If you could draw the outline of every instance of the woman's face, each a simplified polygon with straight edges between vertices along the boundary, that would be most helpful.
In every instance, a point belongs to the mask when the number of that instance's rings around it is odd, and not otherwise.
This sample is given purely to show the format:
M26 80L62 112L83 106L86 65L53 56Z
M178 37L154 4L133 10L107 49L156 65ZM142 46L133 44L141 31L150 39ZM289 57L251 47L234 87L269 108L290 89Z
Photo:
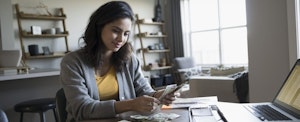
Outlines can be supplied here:
M117 52L127 41L129 37L131 27L132 23L132 21L128 18L122 18L107 24L103 27L103 29L101 33L101 35L103 42L107 49L107 51Z

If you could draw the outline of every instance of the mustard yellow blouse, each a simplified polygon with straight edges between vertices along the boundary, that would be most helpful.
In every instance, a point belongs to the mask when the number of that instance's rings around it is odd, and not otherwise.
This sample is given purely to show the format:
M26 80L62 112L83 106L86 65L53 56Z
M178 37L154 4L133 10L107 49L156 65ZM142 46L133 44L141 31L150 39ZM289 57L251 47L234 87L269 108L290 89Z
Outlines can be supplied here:
M101 100L109 100L113 99L117 100L118 98L118 84L116 76L116 72L114 68L115 67L111 67L107 73L103 76L102 77L100 76L95 75L97 87L98 87L98 90L100 97Z

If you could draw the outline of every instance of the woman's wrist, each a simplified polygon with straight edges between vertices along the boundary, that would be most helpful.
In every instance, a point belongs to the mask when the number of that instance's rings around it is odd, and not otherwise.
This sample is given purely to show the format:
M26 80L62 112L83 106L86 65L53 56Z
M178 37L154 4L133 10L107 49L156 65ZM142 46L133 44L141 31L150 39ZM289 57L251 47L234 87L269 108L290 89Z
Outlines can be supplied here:
M130 111L134 108L130 105L134 105L132 104L132 100L127 100L125 101L116 101L115 104L115 110L117 114L122 113L128 111Z
M157 91L155 91L152 95L152 97L155 97L156 98Z

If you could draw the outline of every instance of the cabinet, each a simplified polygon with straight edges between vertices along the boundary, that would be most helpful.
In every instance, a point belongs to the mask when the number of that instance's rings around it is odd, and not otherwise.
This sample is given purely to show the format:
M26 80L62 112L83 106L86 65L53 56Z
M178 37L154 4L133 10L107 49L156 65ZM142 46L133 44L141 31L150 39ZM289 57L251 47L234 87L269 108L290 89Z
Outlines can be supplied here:
M58 14L54 15L50 14L51 15L36 14L26 13L20 10L19 4L15 4L16 14L18 24L20 43L22 54L22 60L23 66L27 66L26 61L26 60L33 59L53 58L57 58L62 57L68 52L69 52L68 41L68 31L66 30L66 26L65 22L66 16L62 8L57 8ZM30 55L29 51L24 50L30 45L25 43L33 40L38 40L38 43L42 43L47 41L60 40L58 41L63 40L64 42L65 51L50 51L49 47L50 48L53 49L55 48L50 46L52 45L47 45L43 47L43 53L40 53L36 55ZM36 25L31 25L31 28L22 28L26 25L23 24L24 21L34 21L34 22L38 21L44 23L46 23L52 27L51 29L56 29L54 28L60 29L60 32L56 31L55 33L51 33L47 32L47 33L42 32L41 28L37 29L41 32L40 33L36 33L32 32L34 31L32 27ZM60 24L56 24L60 22L62 23ZM58 39L58 38L62 38L63 39Z
M172 68L171 64L169 60L169 54L170 50L166 39L167 36L165 32L164 31L164 27L165 23L161 22L156 22L148 21L144 19L140 19L137 13L136 15L136 19L137 19L136 23L138 27L138 32L137 37L139 38L141 47L139 50L142 54L143 60L143 69L146 71L159 70L170 69ZM159 27L158 32L143 32L142 27L143 26L155 26ZM157 53L158 55L158 57L157 62L153 62L149 62L149 57L146 55L150 53ZM145 38L152 38L148 40L147 41L151 41L158 40L159 42L150 43L149 45L144 44L145 40L146 42Z

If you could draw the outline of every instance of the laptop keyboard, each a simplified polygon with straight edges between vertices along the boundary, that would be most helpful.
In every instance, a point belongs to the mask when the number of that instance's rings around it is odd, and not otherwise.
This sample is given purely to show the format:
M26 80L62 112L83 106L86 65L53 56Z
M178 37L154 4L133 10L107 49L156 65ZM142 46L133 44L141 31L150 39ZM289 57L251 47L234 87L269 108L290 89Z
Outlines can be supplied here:
M291 119L284 115L268 105L248 105L250 106L246 106L251 109L253 109L249 111L251 112L257 117L261 120L263 121L267 120L268 121L274 121L278 120L276 121L283 120L291 120Z

